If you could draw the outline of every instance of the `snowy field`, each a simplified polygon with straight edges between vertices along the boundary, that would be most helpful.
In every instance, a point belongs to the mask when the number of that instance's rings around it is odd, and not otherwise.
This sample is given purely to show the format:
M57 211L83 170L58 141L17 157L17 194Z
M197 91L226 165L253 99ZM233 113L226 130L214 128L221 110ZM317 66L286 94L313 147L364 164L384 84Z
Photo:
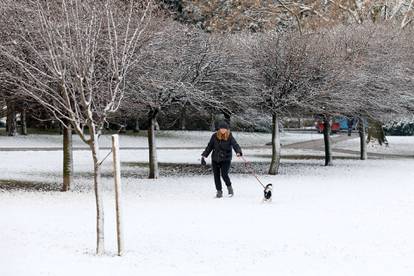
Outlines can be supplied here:
M157 146L162 147L205 147L211 136L212 132L206 131L159 131L157 134ZM9 136L0 136L0 148L27 147L35 148L40 147L61 147L62 143L62 135L31 134L27 136L7 137ZM262 146L271 141L271 134L267 133L255 133L233 132L240 145L245 146ZM281 144L288 144L310 140L323 139L322 135L315 132L281 132ZM121 147L147 147L147 141L146 132L142 131L139 135L120 135L120 143ZM100 145L103 147L109 147L111 144L111 135L102 135L100 139ZM74 137L74 147L88 147L75 134Z
M39 275L300 275L330 276L337 275L414 275L414 186L412 182L414 160L334 160L334 167L323 167L321 160L283 160L280 176L260 175L264 182L274 184L274 198L271 204L261 203L262 189L252 176L238 172L231 175L235 192L235 198L215 199L212 175L176 175L153 180L144 179L139 171L146 173L146 168L139 165L147 159L145 150L122 150L121 154L123 177L123 205L126 255L122 257L116 257L114 198L109 162L104 163L106 256L95 257L95 205L91 182L90 154L86 151L75 151L75 190L64 193L55 191L60 182L61 156L60 151L40 152L27 151L0 152L0 181L15 181L20 183L18 189L0 190L0 276ZM200 151L190 150L160 150L160 161L197 165ZM268 162L259 153L265 154L267 149L245 151L247 157L256 162ZM246 136L245 145L256 139ZM306 137L295 137L296 141L305 141ZM33 146L33 142L28 141L27 146ZM47 183L44 190L38 188ZM199 146L204 145L204 137Z
M386 136L389 143L389 147L379 145L377 141L371 142L367 145L367 152L370 153L394 154L401 155L409 155L414 156L414 136ZM335 144L334 148L348 149L353 150L359 150L359 138L352 139L342 142Z
M30 181L53 184L57 190L60 186L63 154L61 149L62 145L62 135L30 135L13 137L0 136L0 160L6 160L10 162L1 162L0 167L1 171L0 180ZM159 136L157 145L162 148L158 150L158 161L165 164L200 164L200 155L210 138L211 132L194 132L162 131ZM120 135L120 142L121 148L128 148L121 151L121 164L124 177L130 176L135 179L147 174L148 151L147 146L147 138L143 136ZM258 133L234 133L236 138L242 147L245 157L251 162L270 162L271 146L263 147L271 138L270 134ZM74 151L75 189L79 190L90 189L90 179L93 169L90 152L83 143L74 135L74 146L86 149L81 151ZM311 132L283 132L282 137L283 146L301 142L322 139L322 135ZM320 150L306 149L289 149L282 150L283 156L298 158L316 156L322 158L324 153ZM100 138L101 152L101 157L106 156L109 152L111 136L105 135ZM112 165L110 159L102 164L103 175L110 175L112 171ZM336 153L336 156L348 156L350 154ZM235 158L234 163L241 163L241 161ZM43 151L50 148L54 149L51 151ZM6 150L13 149L13 151Z

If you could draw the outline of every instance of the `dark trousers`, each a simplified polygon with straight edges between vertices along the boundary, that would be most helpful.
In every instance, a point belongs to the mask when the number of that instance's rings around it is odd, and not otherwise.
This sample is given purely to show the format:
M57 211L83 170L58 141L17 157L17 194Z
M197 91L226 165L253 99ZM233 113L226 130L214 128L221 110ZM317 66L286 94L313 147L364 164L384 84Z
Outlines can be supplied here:
M231 182L228 174L230 169L231 161L227 161L217 162L213 161L212 163L212 167L214 175L214 178L215 184L217 191L221 191L222 189L221 177L222 177L226 185L227 186L231 186Z

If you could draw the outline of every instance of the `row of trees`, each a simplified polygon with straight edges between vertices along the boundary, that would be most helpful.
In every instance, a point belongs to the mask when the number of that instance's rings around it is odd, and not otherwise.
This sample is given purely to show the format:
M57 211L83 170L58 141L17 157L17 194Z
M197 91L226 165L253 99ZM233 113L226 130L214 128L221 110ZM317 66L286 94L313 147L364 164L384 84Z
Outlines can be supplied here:
M359 22L355 25L339 25L335 27L283 32L208 33L190 25L184 25L168 17L152 1L93 1L63 0L54 2L44 1L21 1L1 0L0 91L2 97L7 103L7 111L22 112L27 108L59 122L64 130L64 189L69 190L72 173L71 136L73 130L89 146L94 166L94 185L97 214L97 254L104 253L104 222L99 147L99 136L107 123L147 117L148 127L150 178L158 178L158 168L155 131L159 114L167 110L181 119L189 112L221 113L231 122L231 116L252 108L272 118L272 158L269 174L277 174L280 162L279 120L283 117L318 114L324 118L325 165L332 165L329 122L332 116L340 115L360 118L361 159L366 159L364 118L382 119L391 114L399 115L411 112L413 105L413 75L414 35L411 27L401 28L400 24Z
M196 25L209 32L231 32L243 30L249 30L253 32L261 32L271 30L296 30L300 32L311 29L316 30L322 27L327 27L339 24L362 24L366 22L382 23L395 22L401 29L407 26L413 21L413 0L387 0L381 1L359 0L328 0L324 1L316 0L297 1L291 0L260 1L254 0L212 0L208 1L200 0L159 0L172 11L178 20Z

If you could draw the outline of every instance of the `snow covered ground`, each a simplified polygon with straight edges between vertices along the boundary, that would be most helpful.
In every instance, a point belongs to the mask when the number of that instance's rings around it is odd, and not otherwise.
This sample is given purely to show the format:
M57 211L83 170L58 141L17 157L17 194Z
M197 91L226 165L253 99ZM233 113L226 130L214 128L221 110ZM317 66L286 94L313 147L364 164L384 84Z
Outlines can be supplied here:
M27 181L53 184L56 190L60 188L63 153L58 147L62 147L57 143L61 137L56 135L33 135L26 137L18 135L17 140L23 141L20 145L8 137L0 136L0 141L9 141L8 146L2 147L5 143L0 146L0 160L7 160L7 162L0 162L1 175L0 180L6 180ZM200 133L187 133L179 141L177 132L173 132L173 136L160 136L158 145L164 145L172 148L158 150L158 161L165 164L200 164L200 156L209 138L210 133L204 132L202 140ZM271 154L270 147L263 147L270 137L266 134L248 133L236 133L242 147L256 145L260 148L243 148L245 158L252 162L270 162ZM121 163L123 174L131 177L140 178L147 173L148 149L127 149L121 151ZM75 183L74 188L80 190L90 189L90 179L93 169L90 150L74 151L74 161ZM286 157L300 158L305 157L323 157L323 151L308 149L284 149L282 153ZM285 133L283 137L286 144L312 140L320 138L319 134L301 133ZM126 147L145 147L146 140L131 136L121 136L121 146ZM109 158L102 165L103 175L110 175L112 171L112 165ZM52 147L58 149L51 151L32 151L27 148L47 148ZM110 136L104 136L101 143L109 145ZM101 149L101 159L109 153L109 149ZM182 149L178 147L185 147L198 143L195 148ZM1 149L12 147L13 151L1 151ZM336 156L350 156L349 154L337 153ZM234 163L241 163L240 159L234 158ZM26 150L18 151L21 146Z
M388 147L384 145L379 145L377 141L371 142L367 145L367 152L370 153L394 154L401 155L409 155L414 156L414 136L386 136L389 143ZM335 148L354 150L358 151L360 146L359 137L353 139L341 142L334 145L334 149Z
M237 173L231 175L236 194L234 198L215 199L212 175L177 175L150 181L135 174L140 170L146 170L138 165L146 160L146 150L123 150L121 154L123 174L123 205L126 255L122 257L116 257L114 198L109 162L104 163L106 256L95 257L95 207L90 175L90 154L86 151L75 151L75 190L64 193L33 188L29 181L60 184L61 156L60 151L42 152L0 152L0 181L21 181L29 184L27 189L0 190L0 276L37 275L272 275L313 275L317 276L350 275L414 275L414 186L412 182L414 160L335 160L333 167L323 167L321 160L283 160L280 176L260 175L264 182L274 184L274 198L271 204L261 203L262 189L251 175ZM160 161L167 162L198 164L199 150L160 150ZM259 154L266 154L266 149L245 151L252 161L268 161Z
M157 134L157 146L162 147L205 147L212 133L208 131L159 131ZM8 137L0 135L0 148L21 147L30 147L34 148L41 147L61 147L62 143L62 135L31 134L27 136ZM255 133L233 132L240 145L245 146L262 146L271 141L271 134L265 133ZM282 144L288 144L305 141L319 139L323 138L322 134L311 132L282 132L281 141ZM147 141L146 132L142 131L139 135L120 135L120 142L121 147L147 147ZM111 135L102 135L100 139L100 145L103 147L109 147L111 144ZM74 137L74 147L87 147L75 134Z
M157 180L144 180L124 179L124 208L126 255L121 258L115 256L114 208L113 193L109 188L106 193L106 241L107 255L103 257L94 257L94 201L92 192L28 192L18 191L0 193L0 222L1 228L0 275L225 275L255 275L263 273L292 275L413 275L414 233L414 187L411 180L414 176L412 171L413 161L395 161L375 160L364 162L340 160L331 168L325 168L312 161L302 161L294 165L287 161L284 166L285 175L274 177L264 177L267 182L274 182L275 194L273 204L261 204L261 192L254 179L246 175L234 175L233 180L236 191L236 197L217 200L213 198L214 189L211 176L165 178Z

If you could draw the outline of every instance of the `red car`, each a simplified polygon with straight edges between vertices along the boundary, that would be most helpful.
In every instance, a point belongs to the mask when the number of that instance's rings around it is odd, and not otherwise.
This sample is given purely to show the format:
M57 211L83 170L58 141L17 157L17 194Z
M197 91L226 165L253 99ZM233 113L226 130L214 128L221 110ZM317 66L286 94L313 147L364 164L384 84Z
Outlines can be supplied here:
M331 123L331 131L332 133L336 133L340 131L340 123L333 120L329 123ZM323 133L324 127L323 121L319 119L315 122L315 126L318 132L319 133Z

